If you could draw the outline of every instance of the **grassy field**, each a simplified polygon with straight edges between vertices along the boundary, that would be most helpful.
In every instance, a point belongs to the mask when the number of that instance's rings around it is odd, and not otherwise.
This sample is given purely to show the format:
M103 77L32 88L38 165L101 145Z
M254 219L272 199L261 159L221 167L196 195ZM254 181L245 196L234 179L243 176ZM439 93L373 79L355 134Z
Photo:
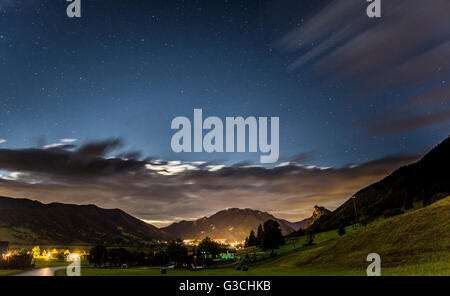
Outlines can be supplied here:
M376 222L355 231L350 227L346 228L347 234L341 237L334 231L320 233L315 236L316 245L305 248L301 245L306 242L306 237L295 239L295 243L289 243L279 249L276 257L270 257L269 252L256 251L256 261L248 264L250 271L236 271L233 267L212 269L198 271L178 270L168 270L167 276L195 276L260 275L291 276L302 275L306 276L319 275L323 276L332 275L342 276L349 275L365 275L368 264L365 257L370 253L378 253L381 257L382 275L450 275L450 227L449 223L450 203L450 196L428 207L409 211L402 215ZM145 268L115 269L82 267L82 275L87 276L160 276L160 271L156 268ZM240 255L247 253L253 257L253 250L247 250ZM57 275L65 275L65 270L59 270Z
M256 268L252 269L250 266L250 270L246 272L236 270L232 268L211 269L199 271L177 270L168 270L166 276L272 276L297 276L295 275L311 276L342 275L365 275L365 272L347 271L316 269L306 268L308 269L294 269L274 268L266 269ZM151 268L132 268L125 270L118 269L82 268L81 276L161 276L159 269ZM65 276L66 272L65 270L60 270L56 272L56 276Z
M22 272L25 270L16 270L12 269L8 269L6 270L0 270L0 276L8 276L17 274Z

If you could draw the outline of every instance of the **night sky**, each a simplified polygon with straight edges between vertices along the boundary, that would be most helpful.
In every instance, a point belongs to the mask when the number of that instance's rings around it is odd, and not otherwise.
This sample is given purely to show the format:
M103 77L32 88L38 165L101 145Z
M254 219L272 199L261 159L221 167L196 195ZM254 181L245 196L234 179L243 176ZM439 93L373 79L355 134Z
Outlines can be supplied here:
M365 13L367 2L362 0L320 1L278 0L228 1L82 0L82 17L70 19L66 14L67 2L62 0L0 0L0 194L41 200L80 203L94 203L100 206L121 208L140 218L162 225L175 220L197 218L227 207L249 207L269 211L278 217L294 220L308 216L316 203L333 209L359 189L384 176L399 166L412 161L447 137L450 131L450 2L446 0L407 0L383 1L381 19L369 19ZM278 116L280 120L280 160L271 167L257 167L260 153L173 153L170 146L172 119L177 116L193 117L193 108L202 108L205 116ZM97 160L108 164L95 166Z

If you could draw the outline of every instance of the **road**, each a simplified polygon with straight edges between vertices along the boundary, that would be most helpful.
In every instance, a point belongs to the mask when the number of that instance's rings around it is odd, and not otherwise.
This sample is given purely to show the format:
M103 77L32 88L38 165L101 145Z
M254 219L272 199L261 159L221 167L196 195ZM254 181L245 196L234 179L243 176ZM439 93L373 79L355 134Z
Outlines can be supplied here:
M54 273L58 270L66 268L64 265L63 267L59 267L43 268L33 270L18 274L16 275L19 276L54 276Z

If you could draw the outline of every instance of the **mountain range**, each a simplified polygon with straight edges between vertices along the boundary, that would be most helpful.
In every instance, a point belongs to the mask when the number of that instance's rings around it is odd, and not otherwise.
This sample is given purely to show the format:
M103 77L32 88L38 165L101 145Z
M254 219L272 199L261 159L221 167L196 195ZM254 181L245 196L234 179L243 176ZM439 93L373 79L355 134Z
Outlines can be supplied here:
M210 217L206 217L193 221L181 221L160 229L144 222L118 209L103 209L93 205L78 205L57 203L45 204L27 199L0 197L0 241L8 241L13 244L96 244L137 246L146 244L153 240L167 240L180 238L187 239L202 239L207 236L217 239L225 239L229 241L242 241L252 229L256 232L259 225L271 219L279 222L284 235L289 234L310 223L320 207L315 207L313 217L293 223L283 219L279 219L268 213L256 210L232 208L220 211Z
M296 222L279 219L268 213L250 209L240 209L234 208L220 211L211 216L192 221L181 221L160 229L144 222L118 209L103 209L93 205L77 205L57 203L45 204L27 199L0 197L0 241L8 241L13 244L96 244L119 245L142 245L154 240L166 240L179 238L202 239L207 236L212 238L242 241L252 229L256 231L259 225L270 219L278 221L285 236L301 228L312 228L315 232L335 229L342 225L352 224L355 220L374 219L389 211L407 209L420 202L427 205L450 194L450 178L448 169L450 165L450 136L415 163L401 167L385 178L360 190L332 213L323 207L314 206L312 217Z
M27 199L20 199L4 197L0 197L0 240L18 244L82 244L86 243L93 244L122 245L139 245L155 239L165 239L166 235L163 231L132 216L119 209L103 209L93 205L78 205L57 203L45 204Z

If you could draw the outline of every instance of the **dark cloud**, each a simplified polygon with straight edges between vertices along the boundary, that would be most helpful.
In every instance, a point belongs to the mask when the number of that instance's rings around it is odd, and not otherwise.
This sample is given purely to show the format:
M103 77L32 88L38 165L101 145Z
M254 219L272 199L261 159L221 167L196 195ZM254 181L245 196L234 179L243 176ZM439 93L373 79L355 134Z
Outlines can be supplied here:
M9 149L0 149L0 169L4 170L45 174L68 177L74 176L79 177L87 176L91 177L102 177L106 175L116 174L120 174L142 170L147 163L133 159L111 158L105 158L106 154L120 147L122 144L120 139L114 139L110 140L87 143L73 151L68 150L75 147L74 145L62 145L47 149L38 149L34 148L13 150Z
M365 128L366 133L372 135L386 135L412 131L434 125L440 125L450 121L450 87L446 84L433 87L411 98L407 104L403 102L395 104L386 111L378 114L369 119L358 122L357 125Z
M75 154L77 155L91 157L100 157L106 155L106 154L123 146L123 142L119 139L109 139L109 140L94 142L87 143L83 145L77 150Z
M378 180L399 167L418 159L418 155L389 157L362 164L337 168L304 167L293 161L274 168L267 168L244 163L228 167L223 167L202 163L167 162L154 160L144 161L99 156L121 146L115 141L108 141L84 144L81 148L70 151L62 149L48 149L0 150L0 170L11 172L0 177L0 195L32 198L47 202L57 201L82 204L91 203L108 208L120 208L140 218L151 220L170 221L201 217L229 207L250 208L268 211L282 218L297 220L310 215L311 209L316 203L333 209L362 187ZM91 150L85 147L96 147Z

